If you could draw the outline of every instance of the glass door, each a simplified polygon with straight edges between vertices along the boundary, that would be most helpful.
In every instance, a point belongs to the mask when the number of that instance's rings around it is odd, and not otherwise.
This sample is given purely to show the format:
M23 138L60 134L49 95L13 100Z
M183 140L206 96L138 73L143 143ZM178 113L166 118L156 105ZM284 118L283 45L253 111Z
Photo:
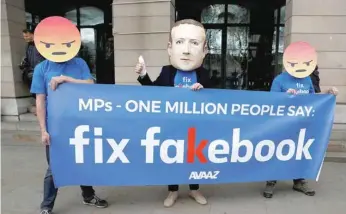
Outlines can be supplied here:
M204 68L210 71L211 81L212 79L213 85L217 88L223 88L224 83L223 79L225 67L223 61L224 63L224 51L223 44L222 35L224 31L222 29L214 28L207 28L206 31L207 37L208 53L205 58L203 66L204 66Z
M92 75L96 80L96 33L94 28L84 28L84 27L80 29L81 35L81 40L80 57L84 59L88 65L92 74Z
M248 55L249 49L249 27L243 26L236 26L234 27L227 27L227 42L226 57L225 61L226 65L225 79L226 83L225 84L225 88L230 89L238 89L240 90L248 88L247 76L247 72L249 57L249 53Z

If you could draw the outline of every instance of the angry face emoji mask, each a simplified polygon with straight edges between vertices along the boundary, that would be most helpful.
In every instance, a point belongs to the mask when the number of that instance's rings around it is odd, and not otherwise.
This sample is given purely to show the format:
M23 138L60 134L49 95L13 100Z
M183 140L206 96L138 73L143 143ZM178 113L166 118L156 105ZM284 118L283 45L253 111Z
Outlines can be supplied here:
M297 78L304 78L310 75L314 70L317 64L317 54L314 48L309 44L305 42L294 42L289 45L286 49L283 55L283 64L287 72L291 75Z
M44 19L38 24L35 30L34 34L34 38L35 46L42 56L51 61L56 62L63 62L67 61L71 59L77 55L81 45L81 38L80 33L76 26L71 22L67 19L62 17L57 16L53 16Z

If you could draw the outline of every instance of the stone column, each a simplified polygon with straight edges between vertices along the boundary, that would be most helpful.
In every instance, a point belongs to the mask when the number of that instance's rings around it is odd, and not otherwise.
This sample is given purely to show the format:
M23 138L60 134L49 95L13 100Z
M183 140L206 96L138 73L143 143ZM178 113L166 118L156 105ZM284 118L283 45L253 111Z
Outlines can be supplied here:
M29 91L23 83L21 79L21 72L18 66L25 55L25 42L22 37L22 30L25 29L26 25L25 11L24 0L1 0L2 7L1 10L1 23L2 21L1 30L1 114L3 119L6 118L12 120L18 120L20 114L27 112L31 100Z
M322 89L326 89L332 86L339 88L339 94L337 98L337 105L335 115L335 123L346 124L346 23L346 0L329 0L329 2L317 0L286 0L285 44L285 46L294 41L306 41L316 48L318 53L318 62Z
M112 5L113 9L113 24L114 46L115 68L115 80L116 84L124 84L133 85L138 84L137 79L138 76L135 74L134 69L140 55L142 55L146 63L148 72L153 80L159 75L159 74L163 65L169 64L167 48L170 30L175 20L175 0L114 0Z

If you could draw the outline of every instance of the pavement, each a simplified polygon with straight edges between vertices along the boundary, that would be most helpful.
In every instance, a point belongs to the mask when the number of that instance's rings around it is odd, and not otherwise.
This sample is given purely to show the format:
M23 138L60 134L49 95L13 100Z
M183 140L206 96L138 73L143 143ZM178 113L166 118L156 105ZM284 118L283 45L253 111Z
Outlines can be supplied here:
M81 203L80 187L65 187L60 189L54 209L54 214L195 214L311 214L346 214L346 163L340 163L326 162L322 170L319 183L310 180L310 184L316 191L316 195L311 197L292 191L292 181L283 181L278 183L274 197L270 199L265 199L260 195L265 183L250 183L215 185L201 185L201 190L209 200L207 205L198 205L187 196L188 190L187 186L181 186L180 196L176 204L170 208L163 208L163 201L167 193L167 188L163 186L129 187L94 187L99 196L108 200L110 206L105 209L100 209L86 206ZM42 199L43 181L44 174L47 166L45 158L44 147L36 141L39 136L21 135L20 133L2 131L1 143L2 155L1 154L2 168L2 187L1 214L39 214L39 205Z

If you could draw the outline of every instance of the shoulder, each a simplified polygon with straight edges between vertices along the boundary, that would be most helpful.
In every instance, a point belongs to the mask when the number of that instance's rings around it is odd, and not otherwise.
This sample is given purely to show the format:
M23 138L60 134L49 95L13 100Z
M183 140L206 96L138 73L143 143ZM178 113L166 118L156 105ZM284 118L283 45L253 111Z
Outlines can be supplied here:
M36 67L43 67L49 64L49 60L46 59L36 65Z
M161 75L168 75L174 71L175 70L177 70L171 65L164 65L166 66L162 66L161 71Z
M35 72L44 72L47 68L47 66L49 66L50 61L45 59L46 60L44 60L36 65L34 69Z
M275 77L275 79L280 79L284 78L287 74L287 73L288 72L284 71L282 72Z
M274 81L283 81L289 79L290 79L291 75L290 77L290 73L289 75L288 72L284 71L283 72L277 75L274 79Z
M75 57L71 59L70 62L80 65L85 65L86 64L85 60L79 57Z
M208 70L203 67L199 67L201 68L196 69L196 72L203 76L210 78L209 77L209 70Z
M311 83L313 82L313 77L309 76L308 76L304 78L304 81Z
M285 72L283 72L279 74L273 79L272 86L275 87L279 87L279 86L281 87L288 82L289 82L289 78L288 80L289 76L288 78L289 74L288 73L284 71Z

